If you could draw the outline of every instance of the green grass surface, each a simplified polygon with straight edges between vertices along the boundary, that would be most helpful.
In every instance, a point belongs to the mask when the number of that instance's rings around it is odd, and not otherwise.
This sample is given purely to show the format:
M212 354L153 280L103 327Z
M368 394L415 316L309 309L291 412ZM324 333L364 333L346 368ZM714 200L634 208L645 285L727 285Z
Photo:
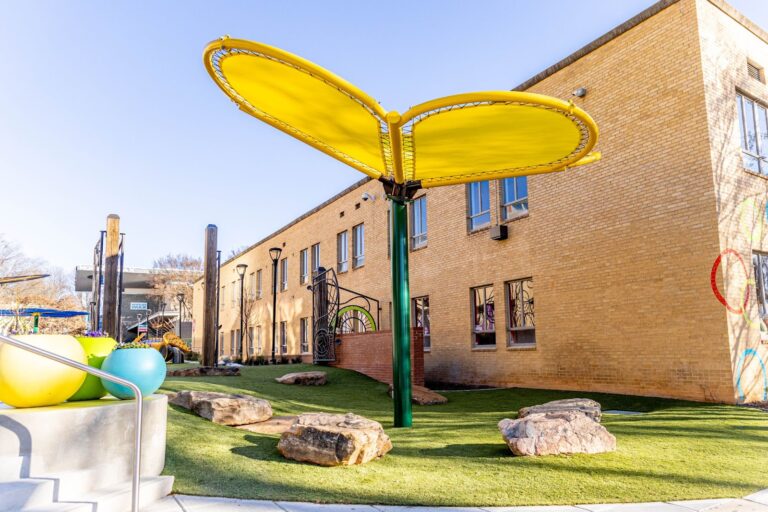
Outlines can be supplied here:
M276 451L278 436L262 435L214 424L172 405L169 414L166 474L176 475L175 493L259 499L320 502L458 506L565 504L740 497L768 486L768 413L745 408L626 396L519 389L446 392L450 402L444 406L414 407L413 429L392 428L391 401L386 394L386 386L353 372L329 368L329 383L322 387L301 387L276 384L273 377L312 367L293 364L289 366L244 368L242 377L169 378L164 385L164 391L203 390L252 394L271 401L276 416L318 411L353 412L381 422L392 439L394 449L382 459L362 466L326 468L288 461ZM641 411L647 414L632 416L605 415L603 423L618 439L618 450L611 454L514 458L503 443L496 424L501 418L514 417L520 407L573 396L586 396L598 400L604 408Z

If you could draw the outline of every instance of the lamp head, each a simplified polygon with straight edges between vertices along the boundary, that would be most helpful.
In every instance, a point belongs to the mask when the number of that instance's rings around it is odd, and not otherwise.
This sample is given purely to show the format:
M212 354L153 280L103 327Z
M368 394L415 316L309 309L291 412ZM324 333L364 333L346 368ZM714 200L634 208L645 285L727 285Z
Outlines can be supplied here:
M185 297L184 293L180 292L178 292L176 297L179 302L183 302Z
M238 275L242 278L245 274L247 268L247 264L245 264L241 263L236 266L236 268Z
M269 249L270 256L273 262L274 262L278 261L282 252L282 249L278 247L273 247Z

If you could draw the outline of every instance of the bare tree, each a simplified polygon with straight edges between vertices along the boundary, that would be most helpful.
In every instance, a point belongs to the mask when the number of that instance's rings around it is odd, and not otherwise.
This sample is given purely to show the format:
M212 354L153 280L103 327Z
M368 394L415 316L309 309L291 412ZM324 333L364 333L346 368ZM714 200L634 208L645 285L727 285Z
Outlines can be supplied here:
M193 303L193 283L202 276L203 270L202 259L183 254L169 254L153 261L152 286L159 291L163 301L167 304L176 304L178 301L177 297L179 293L183 294L186 307L191 311Z
M251 335L251 318L257 302L257 298L254 290L247 289L243 298L243 316L240 323L243 327L243 331L241 334L242 345L241 350L242 363L246 362L249 356L249 347L254 341Z
M71 311L84 309L81 298L75 293L73 275L55 267L51 267L43 262L27 257L17 246L0 235L0 277L37 274L50 274L45 279L0 285L0 308L19 311L29 308L47 308ZM41 333L78 333L85 329L84 316L65 319L46 319L41 324ZM31 328L30 317L11 317L11 329L22 332ZM6 320L3 327L8 328L9 324Z

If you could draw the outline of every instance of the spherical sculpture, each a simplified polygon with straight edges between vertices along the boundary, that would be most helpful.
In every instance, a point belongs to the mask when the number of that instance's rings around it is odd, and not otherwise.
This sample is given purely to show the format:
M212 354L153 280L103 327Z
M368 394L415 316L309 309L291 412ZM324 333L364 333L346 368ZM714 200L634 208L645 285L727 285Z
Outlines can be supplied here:
M166 364L161 354L157 350L150 348L131 348L127 349L116 349L105 359L102 365L102 370L136 384L144 396L154 393L162 384L166 375ZM102 379L102 383L108 392L119 399L134 399L134 393L130 388Z
M95 368L100 369L105 359L112 351L116 345L116 341L108 337L95 337L85 336L76 338L85 351L87 357L88 365ZM69 398L69 401L94 400L105 396L107 392L101 382L101 379L95 375L87 374L86 378L82 385L76 393Z
M62 403L79 389L85 379L86 373L82 371L7 344L0 342L0 401L17 408L47 406ZM20 335L12 337L19 340L83 364L87 363L85 351L74 337L65 335Z

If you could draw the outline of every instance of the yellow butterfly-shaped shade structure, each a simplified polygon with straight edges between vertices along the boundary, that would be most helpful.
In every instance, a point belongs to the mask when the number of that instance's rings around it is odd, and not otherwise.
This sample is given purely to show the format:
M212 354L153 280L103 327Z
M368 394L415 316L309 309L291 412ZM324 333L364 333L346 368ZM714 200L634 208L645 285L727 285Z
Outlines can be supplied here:
M590 116L571 102L533 93L504 91L468 93L436 99L416 106L401 114L395 111L386 111L370 96L338 76L300 57L264 44L225 37L209 44L204 53L204 63L213 80L242 110L376 179L391 180L398 184L417 182L422 188L557 171L598 160L600 153L590 153L597 141L598 128Z

